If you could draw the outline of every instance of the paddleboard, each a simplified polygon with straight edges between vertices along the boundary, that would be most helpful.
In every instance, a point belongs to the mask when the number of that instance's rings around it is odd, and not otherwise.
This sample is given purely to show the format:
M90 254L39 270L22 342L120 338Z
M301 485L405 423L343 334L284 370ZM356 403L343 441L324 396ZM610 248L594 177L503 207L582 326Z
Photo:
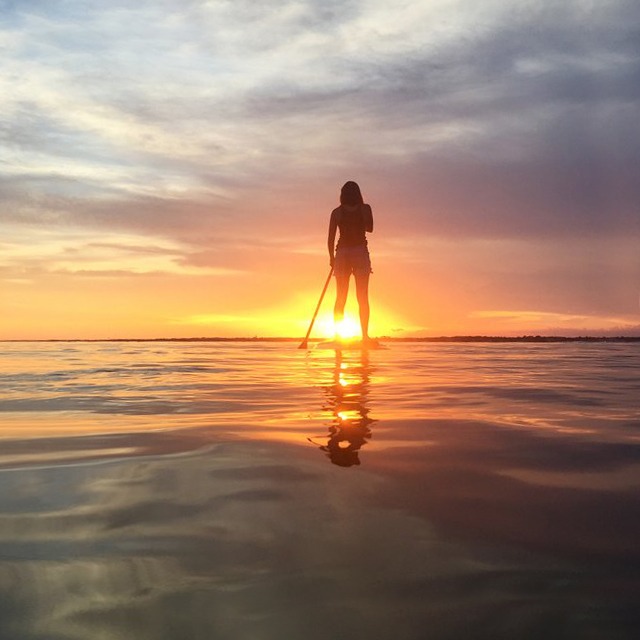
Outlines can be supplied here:
M314 348L317 349L342 350L366 350L385 349L388 347L376 340L371 340L363 343L361 340L332 340L330 341L323 341L316 344Z

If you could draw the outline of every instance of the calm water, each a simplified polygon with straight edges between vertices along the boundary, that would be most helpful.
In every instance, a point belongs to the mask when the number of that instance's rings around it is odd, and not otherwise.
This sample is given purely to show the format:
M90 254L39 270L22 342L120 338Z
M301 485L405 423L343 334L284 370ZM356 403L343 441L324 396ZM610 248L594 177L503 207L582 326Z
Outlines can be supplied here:
M349 639L632 639L640 635L640 344L393 344L389 349L370 352L299 351L294 344L198 343L26 343L0 345L0 638L9 640L234 639L262 640Z

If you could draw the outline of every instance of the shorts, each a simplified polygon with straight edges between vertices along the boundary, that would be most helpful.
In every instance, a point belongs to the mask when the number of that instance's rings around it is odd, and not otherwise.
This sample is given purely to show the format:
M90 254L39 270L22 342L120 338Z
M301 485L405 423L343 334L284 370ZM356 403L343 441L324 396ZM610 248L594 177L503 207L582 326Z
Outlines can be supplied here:
M339 247L336 251L334 263L334 275L350 276L352 274L359 275L372 273L369 253L366 246L355 246L351 247Z

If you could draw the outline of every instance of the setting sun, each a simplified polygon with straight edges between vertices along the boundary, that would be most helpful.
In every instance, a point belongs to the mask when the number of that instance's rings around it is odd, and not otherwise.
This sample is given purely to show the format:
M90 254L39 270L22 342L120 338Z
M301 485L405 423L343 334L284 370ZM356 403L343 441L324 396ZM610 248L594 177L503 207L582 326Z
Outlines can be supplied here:
M347 311L342 321L336 323L333 318L330 312L323 313L318 320L318 325L317 334L329 339L351 340L360 338L361 334L361 329L359 321L352 311Z
M360 326L358 322L351 317L345 316L342 321L335 324L335 332L336 336L342 339L351 339L360 336Z

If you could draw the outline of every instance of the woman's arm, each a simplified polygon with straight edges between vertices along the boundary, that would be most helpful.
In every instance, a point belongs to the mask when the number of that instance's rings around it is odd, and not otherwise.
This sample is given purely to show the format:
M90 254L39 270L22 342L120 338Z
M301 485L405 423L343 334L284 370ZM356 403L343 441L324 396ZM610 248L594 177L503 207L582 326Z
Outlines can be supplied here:
M335 250L335 238L337 229L338 219L338 208L332 211L330 219L328 234L328 240L327 242L330 259L330 265L332 268L334 264Z
M373 219L372 210L370 205L365 205L364 211L364 215L365 231L368 232L373 232Z

